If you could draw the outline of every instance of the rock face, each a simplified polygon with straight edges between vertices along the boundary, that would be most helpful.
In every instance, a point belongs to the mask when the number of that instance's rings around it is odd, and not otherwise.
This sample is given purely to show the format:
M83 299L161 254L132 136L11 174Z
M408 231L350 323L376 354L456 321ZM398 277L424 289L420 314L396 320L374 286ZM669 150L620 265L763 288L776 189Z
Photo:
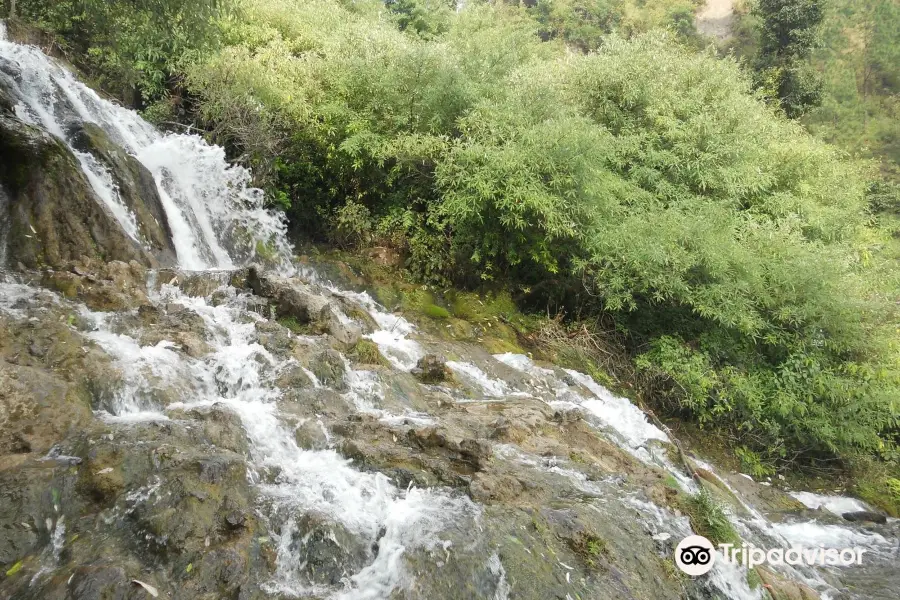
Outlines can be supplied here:
M72 144L75 148L90 153L106 166L118 189L120 198L134 215L138 226L139 234L161 266L173 266L177 264L176 252L172 240L172 233L152 174L138 161L112 142L104 131L93 123L75 125L69 133Z
M263 273L258 268L251 268L248 277L248 285L257 295L272 299L278 316L291 318L302 324L312 324L331 334L339 342L348 346L354 345L360 340L361 334L360 326L345 315L341 308L338 300L331 296L327 290L318 289L298 279L287 279Z
M113 216L104 209L73 155L62 142L48 133L26 124L0 108L0 231L8 263L20 262L30 268L63 266L66 262L86 257L91 259L135 261L148 266L157 265L156 259L127 235Z

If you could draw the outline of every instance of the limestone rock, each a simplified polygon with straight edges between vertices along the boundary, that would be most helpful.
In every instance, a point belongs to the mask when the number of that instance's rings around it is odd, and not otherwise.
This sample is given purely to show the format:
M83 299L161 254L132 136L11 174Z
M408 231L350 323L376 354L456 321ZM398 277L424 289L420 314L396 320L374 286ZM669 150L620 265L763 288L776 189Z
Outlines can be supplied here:
M140 162L114 143L100 127L92 123L83 123L75 126L69 133L74 147L80 150L91 154L107 167L112 178L117 187L120 198L135 217L141 238L149 247L161 266L174 266L177 262L176 252L172 239L172 232L152 174Z
M252 267L249 272L247 279L249 285L255 294L274 300L275 310L279 317L291 317L302 323L312 323L317 325L341 343L351 347L360 340L362 332L360 326L344 314L339 304L327 291L318 289L298 279L286 279L262 273L258 268Z

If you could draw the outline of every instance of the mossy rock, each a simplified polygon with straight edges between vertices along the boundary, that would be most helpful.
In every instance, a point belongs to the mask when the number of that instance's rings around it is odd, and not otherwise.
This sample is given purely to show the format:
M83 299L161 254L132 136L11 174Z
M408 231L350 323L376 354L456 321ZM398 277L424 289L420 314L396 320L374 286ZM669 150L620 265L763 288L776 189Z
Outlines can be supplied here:
M349 358L357 364L366 365L391 366L389 361L383 356L375 343L366 339L361 339L352 349L349 353Z

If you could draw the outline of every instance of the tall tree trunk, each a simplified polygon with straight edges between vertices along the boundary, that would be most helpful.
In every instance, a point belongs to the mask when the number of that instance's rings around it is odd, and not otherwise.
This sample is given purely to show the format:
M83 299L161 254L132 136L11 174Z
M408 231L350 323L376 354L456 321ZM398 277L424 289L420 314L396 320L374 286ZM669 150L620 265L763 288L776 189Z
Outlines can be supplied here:
M8 18L12 19L16 17L16 0L10 0L10 6L9 11Z

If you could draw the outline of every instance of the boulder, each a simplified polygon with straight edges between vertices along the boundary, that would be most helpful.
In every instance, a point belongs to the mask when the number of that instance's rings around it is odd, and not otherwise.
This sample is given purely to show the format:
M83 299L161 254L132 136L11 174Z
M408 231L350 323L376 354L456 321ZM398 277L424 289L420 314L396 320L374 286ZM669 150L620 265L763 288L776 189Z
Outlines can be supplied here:
M63 142L48 133L21 121L11 114L0 110L0 243L5 243L8 264L21 263L28 268L61 267L67 262L86 257L102 260L135 260L144 265L157 266L157 260L126 234L118 222L102 205L73 155Z
M871 511L855 511L851 512L842 513L842 517L846 520L853 522L870 522L880 524L884 524L888 521L885 515Z
M298 279L287 279L262 273L255 267L251 267L247 278L248 284L255 294L273 300L276 313L279 317L293 318L302 324L311 323L316 324L342 344L353 346L359 341L362 332L358 324L344 314L339 305L327 290L318 289Z
M443 357L433 354L428 354L419 360L416 367L410 372L424 383L438 383L446 380L451 377L451 371L446 365L446 361Z

